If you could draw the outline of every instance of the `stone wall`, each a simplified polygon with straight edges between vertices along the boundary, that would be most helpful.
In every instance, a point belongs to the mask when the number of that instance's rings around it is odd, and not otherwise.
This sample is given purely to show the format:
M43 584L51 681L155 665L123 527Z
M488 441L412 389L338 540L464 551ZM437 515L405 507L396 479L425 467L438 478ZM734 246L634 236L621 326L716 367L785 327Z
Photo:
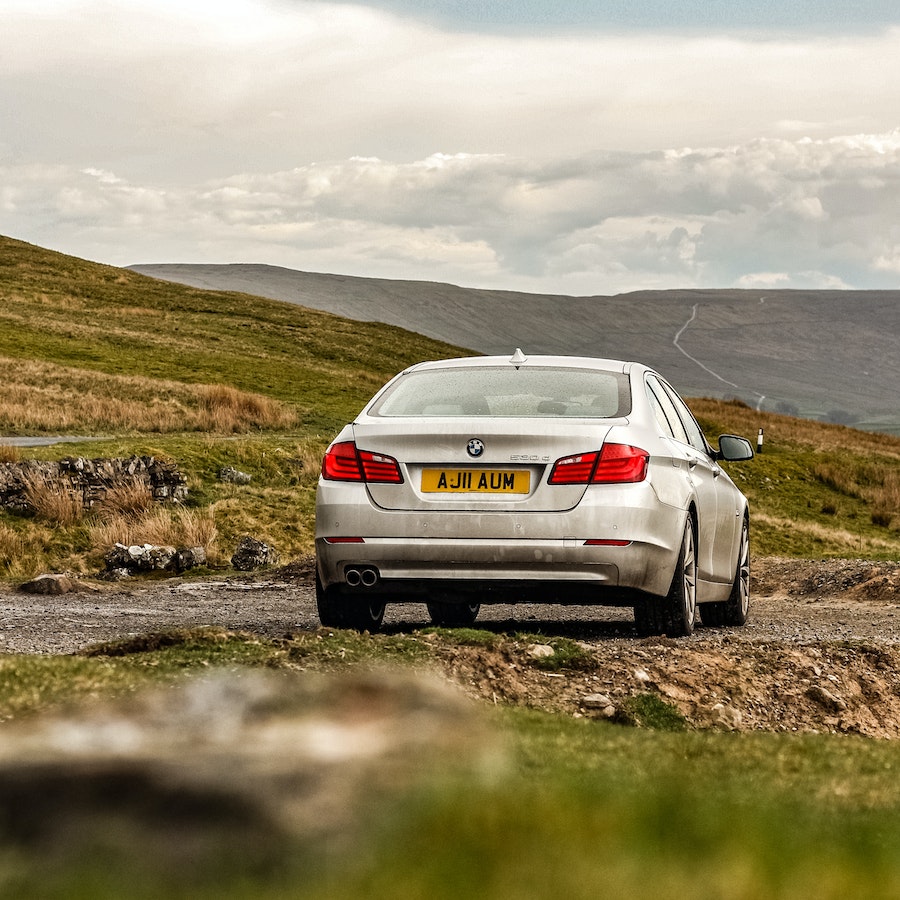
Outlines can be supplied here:
M30 460L0 463L0 507L22 511L27 511L26 492L29 484L45 484L59 487L60 491L80 493L83 498L84 508L89 509L104 498L111 488L141 484L149 488L155 500L181 502L187 498L186 481L175 463L158 459L152 456L133 456L129 458L105 458L89 459L77 457L67 457L59 461L46 461Z

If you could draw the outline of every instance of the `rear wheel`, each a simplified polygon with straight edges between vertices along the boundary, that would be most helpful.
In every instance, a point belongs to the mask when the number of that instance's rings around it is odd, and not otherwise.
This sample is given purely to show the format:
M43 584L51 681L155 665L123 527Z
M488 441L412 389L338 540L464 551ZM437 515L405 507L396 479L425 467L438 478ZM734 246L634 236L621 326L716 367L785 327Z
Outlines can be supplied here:
M361 631L375 632L379 630L383 620L385 609L385 602L377 596L365 594L357 596L345 596L333 587L327 589L323 587L317 573L316 578L316 593L317 611L321 624L326 627L339 628L349 628Z
M671 587L664 603L666 618L665 634L670 637L680 637L692 635L696 620L697 606L696 599L697 577L697 562L693 521L689 517L685 527L678 559Z
M640 636L650 636L663 634L666 630L667 624L667 619L664 606L664 598L647 597L644 601L634 606L634 614L635 628Z
M704 604L700 608L700 613L703 623L710 626L743 626L747 621L749 609L750 560L749 539L749 522L744 518L735 575L730 595L726 601Z
M427 602L428 613L434 625L450 627L462 627L472 625L475 621L480 610L480 603L470 603L450 602L433 600Z

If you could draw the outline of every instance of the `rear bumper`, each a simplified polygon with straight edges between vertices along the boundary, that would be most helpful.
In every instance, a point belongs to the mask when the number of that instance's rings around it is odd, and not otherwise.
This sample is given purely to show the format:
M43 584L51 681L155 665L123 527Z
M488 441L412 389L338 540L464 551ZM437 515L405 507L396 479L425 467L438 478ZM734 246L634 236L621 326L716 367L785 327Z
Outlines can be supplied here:
M633 543L623 547L587 546L575 539L542 541L364 538L364 543L329 543L322 537L316 541L318 574L323 586L348 585L347 573L365 568L376 570L378 591L404 595L454 590L483 590L497 595L498 602L509 602L511 593L539 602L561 602L564 594L572 602L610 603L611 597L602 597L600 589L609 588L663 595L668 591L678 549L659 544Z
M369 566L377 571L376 591L400 595L422 593L445 586L457 590L498 588L502 585L518 585L522 596L547 594L559 587L567 595L581 594L603 605L610 602L602 588L665 595L671 585L687 512L661 503L649 483L603 487L589 490L576 508L560 512L477 512L385 510L373 504L363 487L347 483L320 481L317 503L316 544L318 573L323 587L347 586L347 571ZM628 541L624 546L586 545L587 539ZM352 538L363 542L343 543L331 541Z

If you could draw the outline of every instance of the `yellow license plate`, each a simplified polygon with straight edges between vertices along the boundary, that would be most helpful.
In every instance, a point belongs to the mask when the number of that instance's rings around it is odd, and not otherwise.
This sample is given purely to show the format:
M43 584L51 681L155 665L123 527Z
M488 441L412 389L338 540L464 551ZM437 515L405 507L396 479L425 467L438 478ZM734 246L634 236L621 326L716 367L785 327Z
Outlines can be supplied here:
M527 494L530 489L530 472L522 470L454 469L423 469L421 486L422 492L517 494Z

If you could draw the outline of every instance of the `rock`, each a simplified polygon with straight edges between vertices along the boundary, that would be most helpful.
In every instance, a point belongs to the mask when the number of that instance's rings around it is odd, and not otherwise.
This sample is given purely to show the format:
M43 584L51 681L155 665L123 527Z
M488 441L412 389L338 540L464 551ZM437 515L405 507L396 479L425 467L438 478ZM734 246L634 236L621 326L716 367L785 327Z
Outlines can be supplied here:
M590 709L602 709L608 706L612 703L611 699L606 695L601 693L597 693L587 695L582 698L581 705Z
M825 688L820 685L814 684L807 689L806 694L810 699L818 703L827 711L833 713L843 712L847 708L845 701Z
M140 485L148 487L155 500L180 503L186 499L188 492L186 481L175 463L150 456L134 456L129 458L102 458L92 459L67 457L57 462L51 461L25 460L17 462L0 462L0 506L20 512L27 512L29 508L28 497L29 485L38 484L81 498L85 510L101 502L112 488Z
M206 553L204 547L183 548L177 549L173 546L144 544L127 546L118 542L104 557L105 569L101 576L107 580L118 580L135 572L168 571L180 572L206 563Z
M117 542L112 549L104 556L104 560L107 570L120 569L124 569L129 570L137 568L137 559L139 558L143 548L139 546L127 546Z
M277 554L271 546L249 536L244 536L239 543L236 551L231 560L233 567L241 571L249 571L264 566L277 564L278 558Z
M476 706L459 690L434 677L404 672L350 672L330 678L249 670L186 679L163 689L142 689L117 702L84 704L4 723L3 757L0 761L0 833L7 858L14 853L18 872L28 863L45 875L48 854L57 873L83 872L83 863L102 848L103 862L112 861L111 895L128 896L125 872L149 872L168 889L165 895L196 896L199 872L226 871L208 895L227 894L236 876L241 883L257 883L261 873L284 868L300 846L314 858L326 857L337 836L355 846L364 846L369 820L358 812L371 798L392 797L397 785L427 784L434 770L465 773L476 792L505 762L502 747Z
M106 569L98 575L100 578L107 581L121 581L131 577L131 572L128 568L120 567Z
M604 718L612 719L616 716L617 712L616 708L610 697L601 693L596 693L584 696L581 701L581 706L586 709L599 711Z
M138 569L153 571L163 571L174 568L174 562L177 552L175 547L169 546L149 546L142 555L139 561Z
M544 644L531 644L527 649L528 655L535 659L539 659L552 657L556 652L552 646Z
M617 709L610 697L601 693L596 693L583 696L581 700L581 706L585 709L599 712L600 715L607 719L614 719L617 714Z
M219 480L223 482L244 485L251 483L252 477L250 474L241 471L231 466L226 466L221 469L219 473Z
M19 586L21 590L27 593L50 595L60 595L75 591L75 585L68 576L57 574L42 574L34 579Z
M736 708L730 705L719 702L712 707L712 721L716 724L732 730L738 729L742 723L742 713Z
M190 548L183 548L178 550L173 561L175 570L179 572L185 571L196 567L205 565L207 561L206 550L202 547L194 547Z
M176 554L176 548L169 546L160 546L148 544L127 546L117 543L104 559L107 569L123 568L133 571L161 571L174 568L173 564Z

